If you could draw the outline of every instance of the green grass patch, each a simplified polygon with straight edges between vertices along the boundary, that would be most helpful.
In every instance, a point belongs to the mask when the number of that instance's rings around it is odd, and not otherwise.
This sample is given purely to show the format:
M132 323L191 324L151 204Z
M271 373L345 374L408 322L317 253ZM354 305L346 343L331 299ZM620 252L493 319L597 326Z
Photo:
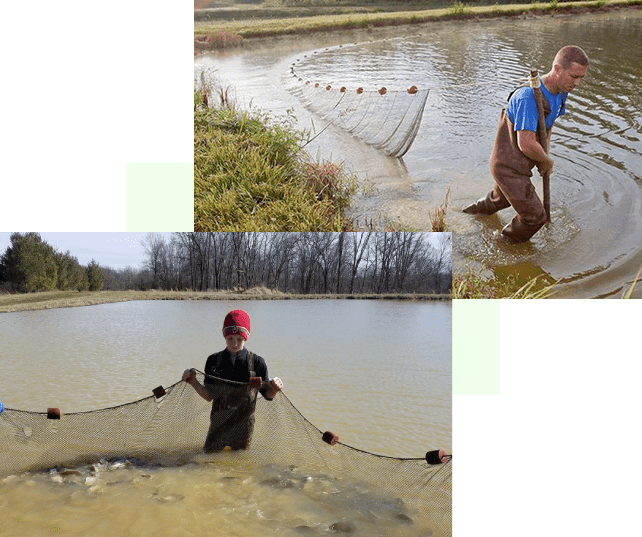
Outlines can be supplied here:
M196 92L194 119L194 231L344 231L353 229L351 221L342 215L356 189L356 179L348 175L341 164L310 162L302 148L306 135L289 127L287 118L278 120L256 111L238 111L232 108L212 108L202 105L204 94Z

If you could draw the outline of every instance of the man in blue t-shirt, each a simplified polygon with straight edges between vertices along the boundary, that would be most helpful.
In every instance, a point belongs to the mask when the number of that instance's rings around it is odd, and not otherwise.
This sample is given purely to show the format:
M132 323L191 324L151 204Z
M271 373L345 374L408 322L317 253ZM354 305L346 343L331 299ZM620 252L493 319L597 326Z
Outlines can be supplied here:
M495 184L491 192L485 197L465 208L463 212L470 214L492 214L511 205L517 213L510 223L503 228L502 236L513 242L528 241L546 222L546 213L531 181L532 169L536 166L541 175L552 172L553 161L544 149L549 145L552 127L556 119L565 113L565 103L568 93L578 87L586 73L589 62L587 55L580 47L566 46L557 53L550 72L543 76L540 87L545 98L543 103L546 115L547 141L540 141L537 134L538 112L533 90L529 87L521 87L512 94L507 107L502 110L489 165Z

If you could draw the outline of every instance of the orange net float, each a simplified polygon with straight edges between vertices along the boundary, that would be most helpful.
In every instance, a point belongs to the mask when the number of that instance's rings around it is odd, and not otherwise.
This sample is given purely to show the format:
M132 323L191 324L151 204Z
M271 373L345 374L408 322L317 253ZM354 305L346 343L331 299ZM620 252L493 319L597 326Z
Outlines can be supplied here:
M47 419L58 419L58 421L61 417L61 412L60 408L47 408Z
M378 91L380 95L385 95L387 93L387 89L384 87L383 87L378 90Z
M249 385L251 389L260 389L263 385L263 379L260 377L251 377L249 380Z
M448 455L445 450L441 449L442 450L435 450L427 452L425 457L428 464L432 465L436 465L445 463L452 459L452 455Z
M325 431L322 436L322 440L332 446L336 444L338 442L339 438L338 436L333 433L329 431Z
M362 87L358 87L356 90L357 95L358 94L362 94L364 90Z
M413 85L407 89L407 92L410 94L416 94L418 90L417 86Z

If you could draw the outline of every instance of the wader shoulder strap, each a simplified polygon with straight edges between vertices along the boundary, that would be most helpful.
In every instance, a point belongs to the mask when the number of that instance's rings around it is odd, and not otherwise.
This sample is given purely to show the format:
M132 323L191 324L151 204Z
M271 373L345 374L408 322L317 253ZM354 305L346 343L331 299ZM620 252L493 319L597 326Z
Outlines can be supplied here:
M249 377L251 378L256 376L254 364L254 359L255 355L250 351L248 351L248 367Z
M530 87L528 83L520 86L511 91L507 99L507 103L509 102L515 92L519 89L523 87Z
M546 117L551 113L551 109L547 99L545 96L543 100L544 111ZM508 95L507 102L509 102L515 92L519 89L525 87L530 87L530 83L526 83L516 88ZM561 114L564 113L565 109L566 96L563 94L559 115L563 115Z

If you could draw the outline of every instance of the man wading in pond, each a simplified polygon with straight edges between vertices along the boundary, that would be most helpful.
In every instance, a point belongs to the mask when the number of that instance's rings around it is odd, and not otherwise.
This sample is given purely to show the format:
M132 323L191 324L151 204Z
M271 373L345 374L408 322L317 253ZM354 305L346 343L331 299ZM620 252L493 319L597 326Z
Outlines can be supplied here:
M490 194L465 208L463 213L489 215L512 205L517 214L503 229L501 234L511 242L523 242L529 240L547 221L545 209L531 182L532 170L536 165L541 176L552 172L554 162L547 154L536 133L539 115L533 89L529 87L520 87L510 96L507 107L502 110L489 165L495 184ZM544 96L547 135L546 148L550 139L552 127L556 119L565 113L565 104L568 93L578 87L586 73L589 61L584 51L577 46L566 46L557 53L550 72L542 77L541 89Z

